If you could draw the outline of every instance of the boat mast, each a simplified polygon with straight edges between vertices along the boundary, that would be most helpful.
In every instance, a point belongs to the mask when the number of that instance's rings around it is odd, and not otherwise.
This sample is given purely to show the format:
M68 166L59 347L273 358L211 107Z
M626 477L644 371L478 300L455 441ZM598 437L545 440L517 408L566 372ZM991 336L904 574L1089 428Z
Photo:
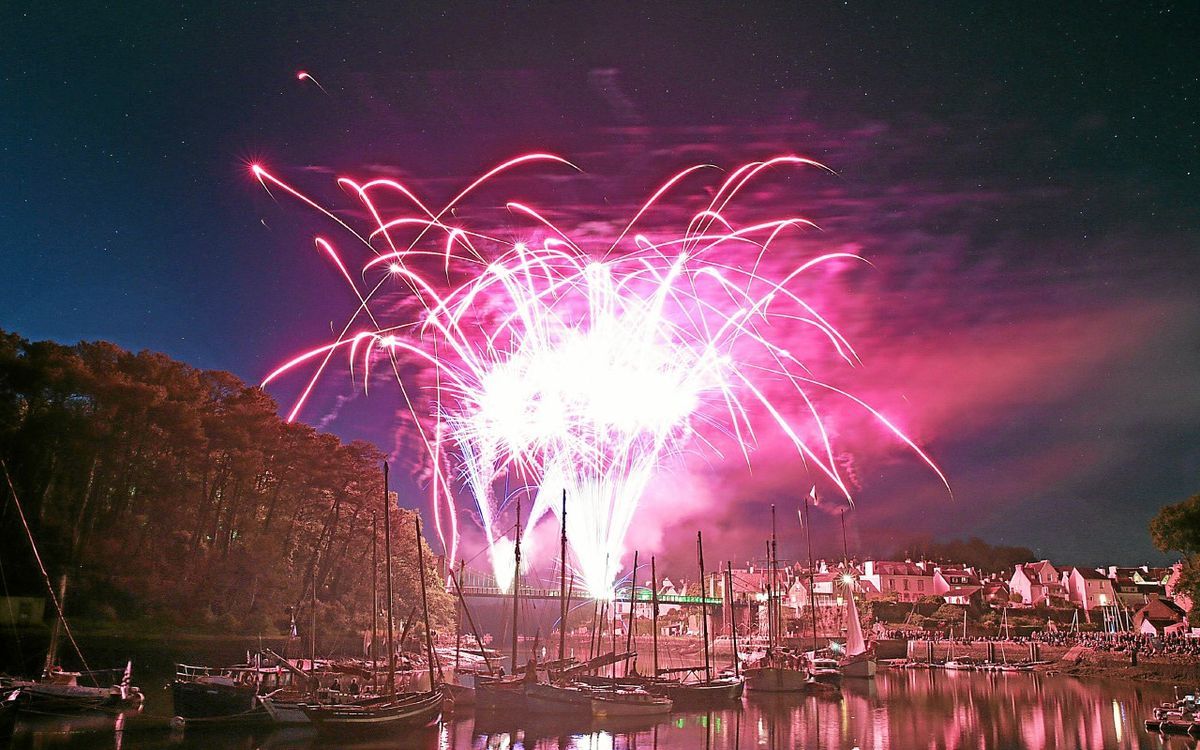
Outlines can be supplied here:
M633 565L633 569L631 573L629 601L630 608L628 629L626 641L626 654L631 652L633 641L633 631L635 622L634 613L634 606L636 587L636 577L638 565L638 551L635 550ZM629 658L627 655L624 667L626 676L629 670Z
M45 659L42 676L44 680L48 678L57 660L61 630L61 619L57 617L52 625L50 640ZM68 578L66 572L59 577L58 596L58 604L60 608L65 600L65 596Z
M817 626L816 593L814 589L814 571L815 567L811 537L811 519L809 514L808 495L804 499L804 523L806 534L806 544L808 549L809 569L809 598L812 617L813 649L816 650L818 641Z
M843 543L843 547L844 567L848 567L848 550L845 519L845 511L841 510L840 515Z
M462 638L462 615L461 596L456 599L455 626L456 635L455 646L455 656L453 677L456 682L458 678L461 658ZM461 572L463 563L460 559L460 574ZM452 571L452 563L448 567Z
M372 692L377 691L377 681L378 659L377 649L378 633L378 535L378 515L372 513L372 587L371 591L372 601L372 614L370 651L369 655L372 663Z
M425 638L431 690L437 689L439 681L435 674L435 666L437 674L441 672L440 662L436 661L433 645L427 597L427 586L425 574L424 548L422 543L420 517L418 512L414 511L414 518L415 538L418 554L420 586L425 632Z
M310 673L315 680L315 660L317 649L316 645L317 631L317 617L316 613L317 603L317 577L319 572L320 560L320 549L319 545L315 551L312 581L311 604L311 625L310 648Z
M704 653L706 681L711 683L712 679L708 629L708 613L706 601L704 560L703 555L702 532L698 531L697 535L698 543L698 556L701 606L703 649Z
M518 637L517 627L518 621L519 591L521 554L520 550L521 522L521 513L520 498L518 497L516 503L516 521L514 554L515 564L513 576L513 609L512 638L511 673L515 675L517 668L517 659Z
M568 609L566 590L567 540L567 511L566 507L567 493L564 487L562 495L561 529L560 552L560 632L558 658L560 662L565 658L565 646L566 624Z
M489 674L494 674L495 672L488 656L488 651L484 646L470 610L465 601L464 595L461 590L461 576L464 569L465 563L460 560L460 573L456 577L451 567L449 573L453 581L461 610L466 614L467 621L471 629L486 665Z
M736 628L736 618L734 608L734 597L733 580L731 562L727 560L727 584L726 588L729 607L730 630L732 641L732 655L734 671L735 676L739 676L740 672L739 659L737 647Z
M767 623L768 649L774 649L774 625L770 602L773 598L773 584L770 576L771 564L770 543L769 540L766 544L767 573L766 580L767 596L768 602Z
M780 607L782 595L782 591L778 589L778 565L776 519L776 505L771 503L771 529L770 572L774 594L771 598L769 610L774 622L774 631L782 645L784 635L782 631L782 620Z
M389 467L385 460L383 467L383 491L385 531L385 594L387 601L387 633L386 646L388 650L388 664L389 672L387 678L386 685L389 695L394 698L396 690L395 680L396 662L396 654L393 639L394 624L393 619L393 601L391 539L390 503L388 475Z
M651 596L652 602L652 631L653 653L653 662L654 676L657 677L659 668L658 655L658 595L657 591L658 587L656 572L655 557L652 556L651 564L652 572L652 580L651 584L652 588Z

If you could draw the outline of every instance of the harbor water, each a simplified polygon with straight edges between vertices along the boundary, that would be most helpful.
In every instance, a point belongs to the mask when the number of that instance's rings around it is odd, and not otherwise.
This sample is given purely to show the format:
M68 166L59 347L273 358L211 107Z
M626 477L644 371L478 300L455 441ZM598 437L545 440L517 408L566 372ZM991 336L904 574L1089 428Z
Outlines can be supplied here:
M841 748L910 750L1086 748L1196 748L1196 742L1186 737L1163 737L1145 731L1143 721L1156 705L1174 696L1170 685L1034 674L949 672L938 670L883 670L874 681L846 680L840 697L746 695L739 705L717 709L677 711L664 718L608 721L587 717L551 719L508 714L447 716L439 726L414 734L378 737L365 742L329 743L305 728L216 729L180 732L161 720L171 713L169 691L152 684L143 715L126 718L115 733L113 717L21 717L10 746L17 749L133 750L155 748L235 750L365 747L443 750L621 750L639 748L666 750Z

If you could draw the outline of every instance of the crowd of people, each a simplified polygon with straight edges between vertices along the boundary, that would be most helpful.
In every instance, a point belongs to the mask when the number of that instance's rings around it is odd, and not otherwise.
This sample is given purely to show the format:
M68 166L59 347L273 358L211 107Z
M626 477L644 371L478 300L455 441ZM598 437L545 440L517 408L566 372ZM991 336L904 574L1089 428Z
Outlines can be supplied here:
M1043 630L1027 635L1013 635L1009 638L1002 635L978 636L949 636L945 633L911 628L892 628L883 633L884 638L956 643L962 644L998 642L1026 644L1030 642L1067 648L1081 645L1096 651L1123 653L1137 652L1142 657L1176 657L1200 659L1200 639L1183 634L1157 635L1124 632L1116 633L1064 630L1055 631Z

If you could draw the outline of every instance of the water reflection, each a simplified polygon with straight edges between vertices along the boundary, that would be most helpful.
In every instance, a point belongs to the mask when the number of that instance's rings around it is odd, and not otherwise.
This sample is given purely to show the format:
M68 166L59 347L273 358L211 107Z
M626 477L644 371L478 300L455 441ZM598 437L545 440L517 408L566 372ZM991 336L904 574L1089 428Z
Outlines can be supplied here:
M1196 743L1185 737L1164 738L1147 733L1141 724L1154 705L1171 697L1170 686L1089 681L1025 674L912 671L884 672L873 682L847 682L840 698L777 695L748 697L740 707L708 711L686 711L655 719L595 719L591 716L540 718L509 714L450 717L440 726L425 732L358 743L325 743L307 728L174 732L154 717L168 714L169 707L148 706L146 716L133 716L115 732L112 717L22 718L11 745L18 749L138 750L144 748L238 750L307 750L319 748L387 748L393 750L737 750L813 747L910 750L1030 748L1196 749Z

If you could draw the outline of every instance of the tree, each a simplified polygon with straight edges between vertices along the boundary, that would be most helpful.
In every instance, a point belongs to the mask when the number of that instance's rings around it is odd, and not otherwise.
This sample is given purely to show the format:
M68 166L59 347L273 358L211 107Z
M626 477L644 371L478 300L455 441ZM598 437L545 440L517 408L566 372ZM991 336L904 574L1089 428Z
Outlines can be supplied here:
M952 540L945 542L936 542L928 538L913 540L902 549L894 551L893 559L920 558L935 561L962 564L979 569L982 573L996 573L1012 570L1017 563L1031 562L1037 559L1033 551L1026 547L989 544L976 536L965 540Z
M1158 549L1164 552L1176 551L1190 556L1200 553L1200 493L1180 503L1163 507L1150 522L1149 529L1153 542Z
M348 443L304 425L285 423L269 395L225 372L203 371L153 352L132 353L107 342L86 342L71 346L26 340L0 330L0 452L52 575L72 571L68 612L132 619L148 616L170 623L256 633L287 625L287 607L308 622L313 588L322 631L359 630L370 622L371 518L381 505L380 450L364 442ZM8 580L37 594L43 590L23 528L11 508L7 484L0 484L0 560ZM396 611L408 611L419 597L412 511L393 516L393 545L396 561ZM454 605L435 573L428 578L434 628L448 623Z
M1200 601L1200 493L1179 503L1162 507L1149 524L1152 541L1158 549L1164 552L1178 552L1184 554L1179 577L1175 584L1175 590L1183 593L1194 602ZM1200 613L1193 609L1193 617Z

